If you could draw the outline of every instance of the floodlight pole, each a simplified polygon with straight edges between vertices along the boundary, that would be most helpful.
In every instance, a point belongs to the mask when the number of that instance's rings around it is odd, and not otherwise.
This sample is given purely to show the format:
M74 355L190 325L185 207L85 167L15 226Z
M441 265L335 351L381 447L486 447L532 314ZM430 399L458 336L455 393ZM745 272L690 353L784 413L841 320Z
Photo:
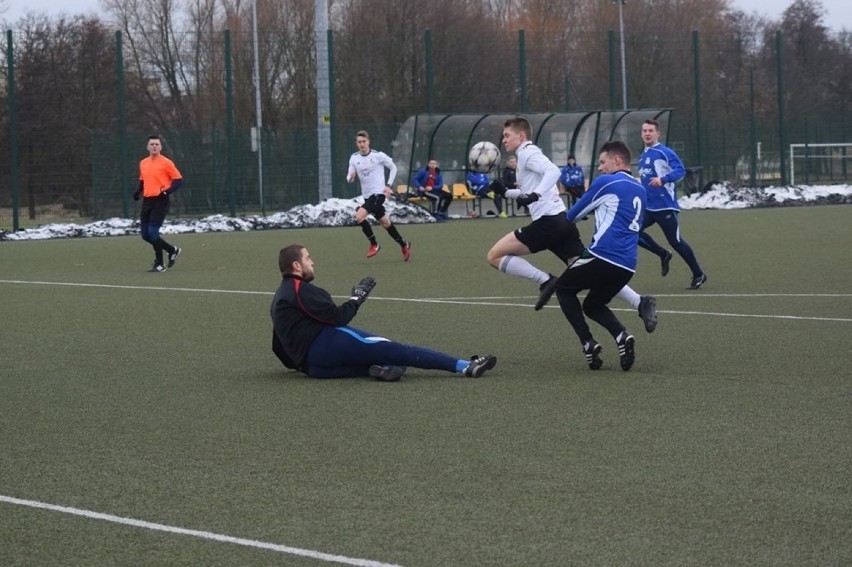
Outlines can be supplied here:
M622 80L623 110L627 110L627 94L626 71L625 46L624 37L624 31L623 8L626 0L613 0L615 4L618 3L619 7L620 37L621 69Z
M262 137L262 119L260 87L259 66L258 32L257 23L257 0L253 0L252 5L253 47L253 79L255 90L256 116L256 138L258 173L258 179L259 197L261 209L261 214L265 216L265 209L263 185Z
M316 85L318 165L318 197L320 201L333 197L333 162L332 139L332 103L333 97L332 68L330 50L333 54L332 35L329 26L328 0L315 0L315 29L317 60Z

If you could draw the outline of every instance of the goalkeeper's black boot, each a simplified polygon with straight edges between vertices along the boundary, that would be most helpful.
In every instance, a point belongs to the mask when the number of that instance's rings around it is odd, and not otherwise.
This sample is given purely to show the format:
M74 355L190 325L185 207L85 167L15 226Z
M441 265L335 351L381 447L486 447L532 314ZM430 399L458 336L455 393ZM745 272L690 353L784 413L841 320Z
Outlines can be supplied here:
M369 375L379 381L390 382L399 381L406 370L406 367L373 365L369 369Z
M487 371L495 367L497 361L496 356L490 355L476 355L471 358L471 362L464 371L464 375L468 377L479 378Z
M602 349L601 345L591 338L583 347L583 350L585 357L590 369L596 370L602 367L603 362L600 356Z

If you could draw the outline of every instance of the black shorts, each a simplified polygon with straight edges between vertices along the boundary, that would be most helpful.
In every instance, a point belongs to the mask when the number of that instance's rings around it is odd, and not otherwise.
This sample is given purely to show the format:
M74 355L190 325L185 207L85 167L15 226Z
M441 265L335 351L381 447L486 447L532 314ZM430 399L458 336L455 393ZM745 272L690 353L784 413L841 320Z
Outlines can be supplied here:
M514 231L516 238L534 253L544 250L549 250L566 263L568 259L579 256L585 248L576 225L568 221L562 213L555 215L543 216L529 224Z
M161 194L159 197L147 197L143 199L141 210L140 221L142 225L151 225L162 226L170 208L170 196Z
M583 290L598 289L610 294L607 301L616 295L632 278L634 273L626 269L598 258L586 252L559 277L556 288L575 293Z
M364 203L359 208L365 209L368 213L373 215L377 221L386 215L386 210L383 205L386 198L384 194L375 194L365 199Z

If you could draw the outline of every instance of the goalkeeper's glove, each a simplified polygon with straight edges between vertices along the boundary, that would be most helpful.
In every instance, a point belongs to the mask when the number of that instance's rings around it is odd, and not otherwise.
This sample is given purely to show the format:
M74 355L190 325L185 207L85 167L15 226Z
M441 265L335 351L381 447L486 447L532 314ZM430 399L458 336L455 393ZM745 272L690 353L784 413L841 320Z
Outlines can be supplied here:
M134 201L138 201L139 200L141 196L141 192L138 190L137 190L133 193L132 197Z
M369 294L376 284L376 280L371 277L364 277L357 285L352 288L352 294L350 298L351 301L355 301L356 305L360 306L367 298Z
M492 192L496 195L501 197L505 196L506 188L502 180L497 179L491 182L486 189L485 193Z
M533 192L529 194L522 194L516 198L516 204L523 207L527 206L536 201L539 200L539 194Z

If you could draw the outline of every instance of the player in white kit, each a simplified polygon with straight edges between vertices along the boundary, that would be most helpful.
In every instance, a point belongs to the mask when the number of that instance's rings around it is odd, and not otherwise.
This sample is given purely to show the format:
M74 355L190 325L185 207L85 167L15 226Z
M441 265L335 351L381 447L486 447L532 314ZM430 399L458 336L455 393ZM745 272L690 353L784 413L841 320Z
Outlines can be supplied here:
M361 130L356 133L356 146L358 150L350 158L347 179L350 183L359 179L364 202L356 211L356 220L370 243L367 258L375 256L381 248L366 217L370 213L385 228L390 236L400 245L404 261L408 261L410 257L410 243L404 240L388 216L383 204L393 193L391 188L397 172L397 168L392 159L385 153L371 149L369 136L366 131ZM387 179L385 179L385 167L390 171Z

